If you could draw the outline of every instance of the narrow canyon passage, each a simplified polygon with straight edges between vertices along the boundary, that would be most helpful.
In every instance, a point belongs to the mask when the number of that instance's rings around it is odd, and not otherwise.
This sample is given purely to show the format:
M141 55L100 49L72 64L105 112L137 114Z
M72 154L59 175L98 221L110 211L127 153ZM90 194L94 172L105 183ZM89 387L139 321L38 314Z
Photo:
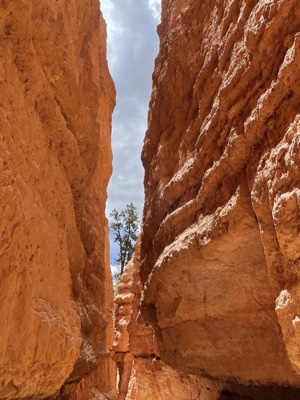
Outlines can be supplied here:
M149 0L100 3L96 0L1 0L0 5L0 206L1 213L0 268L0 399L13 400L300 400L299 272L300 238L300 8L297 0L162 0L161 21L158 26L159 48L151 81L152 70L138 71L129 80L127 50L132 46L120 41L125 31L136 24L134 54L154 57L154 47L140 37L142 30L149 39L159 19L157 1ZM139 208L143 213L140 236L134 254L121 279L116 299L115 334L113 325L114 297L110 265L108 220L104 211L129 202L141 174L130 174L136 163L137 142L143 140L142 161L144 169L144 194L138 193ZM116 88L109 71L106 26L100 7L106 8L108 31L114 35L115 47L111 72L120 71L117 79L124 89L121 100L130 111L137 110L144 123L117 110L113 121L126 130L115 147L116 186L107 202L107 186L112 173L111 133L113 112L116 102ZM152 83L149 111L142 100L125 97L128 89L149 94ZM126 26L117 18L128 4ZM146 74L149 79L148 90L143 87ZM117 389L116 365L121 373Z

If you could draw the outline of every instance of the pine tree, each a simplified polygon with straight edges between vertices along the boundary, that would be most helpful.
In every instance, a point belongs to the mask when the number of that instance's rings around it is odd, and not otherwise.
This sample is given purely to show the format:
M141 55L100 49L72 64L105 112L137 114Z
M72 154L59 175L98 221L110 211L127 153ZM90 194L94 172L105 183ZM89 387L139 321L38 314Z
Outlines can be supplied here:
M134 245L137 239L138 235L139 223L139 219L137 209L132 203L126 205L126 209L119 212L115 209L112 210L110 216L113 220L110 227L115 236L114 240L119 246L119 250L118 257L114 261L120 265L120 272L118 278L123 274L125 267L131 258L133 254L134 250Z

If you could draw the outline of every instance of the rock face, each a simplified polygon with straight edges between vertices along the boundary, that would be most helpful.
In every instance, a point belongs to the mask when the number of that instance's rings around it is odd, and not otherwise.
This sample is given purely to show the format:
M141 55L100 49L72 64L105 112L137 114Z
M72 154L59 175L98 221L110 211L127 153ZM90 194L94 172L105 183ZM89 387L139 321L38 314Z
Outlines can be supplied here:
M165 364L160 357L153 328L147 324L141 314L140 310L142 287L139 274L140 270L139 249L141 243L137 243L134 258L127 266L121 278L116 299L117 306L116 313L116 339L114 345L115 354L114 358L117 364L120 375L118 400L134 400L157 399L172 400L176 399L195 400L199 399L206 400L218 400L220 392L217 385L193 375L184 374Z
M106 28L100 12L98 0L20 0L12 1L2 0L0 14L0 196L1 229L0 254L1 273L0 310L2 322L0 328L0 398L14 399L30 397L43 398L54 394L64 383L76 381L92 372L108 356L112 338L112 287L109 269L107 223L104 213L107 183L111 173L111 154L110 141L111 115L115 100L115 91L106 63Z
M162 0L162 22L158 29L160 40L160 52L156 61L148 127L142 156L145 169L145 203L141 241L141 278L145 286L143 316L154 327L161 360L181 371L232 384L231 389L242 393L242 386L257 388L278 385L297 389L289 395L300 396L300 323L299 259L300 255L300 10L298 0L222 0L216 1ZM260 392L259 398L271 393L266 390Z

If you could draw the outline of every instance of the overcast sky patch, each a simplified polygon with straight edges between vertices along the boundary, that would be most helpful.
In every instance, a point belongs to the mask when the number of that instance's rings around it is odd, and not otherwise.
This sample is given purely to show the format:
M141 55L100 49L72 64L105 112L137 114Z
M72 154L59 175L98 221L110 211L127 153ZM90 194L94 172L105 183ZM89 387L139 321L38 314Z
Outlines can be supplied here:
M160 0L101 0L101 9L106 20L108 37L107 42L107 53L110 71L116 86L117 94L117 105L113 115L112 139L113 155L113 173L108 190L107 217L114 208L120 211L125 208L126 204L133 202L138 209L140 219L141 218L144 199L144 193L143 184L144 172L141 162L141 152L144 138L147 127L147 116L152 84L152 75L154 68L154 61L157 54L159 44L156 29L157 25L160 21ZM111 257L112 263L116 255L117 247L111 242Z

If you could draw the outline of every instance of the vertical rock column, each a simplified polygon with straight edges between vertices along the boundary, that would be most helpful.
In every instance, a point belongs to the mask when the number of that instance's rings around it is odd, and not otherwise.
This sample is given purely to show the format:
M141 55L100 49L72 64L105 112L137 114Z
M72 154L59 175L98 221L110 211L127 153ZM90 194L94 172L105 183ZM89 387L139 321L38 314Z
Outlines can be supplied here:
M64 383L76 381L90 374L102 359L108 358L112 337L111 319L113 294L108 258L108 230L105 216L106 188L111 172L111 149L110 144L111 116L115 101L115 89L108 71L106 56L106 31L97 0L25 0L8 1L2 0L0 12L0 261L0 310L2 322L0 328L0 398L14 399L34 396L41 398L53 395Z
M145 202L141 240L141 276L144 289L143 315L154 327L161 357L164 362L186 373L205 375L222 382L258 387L281 386L299 389L300 309L299 273L300 249L299 219L300 201L300 9L298 0L267 1L263 0L162 0L162 21L159 27L160 51L156 60L149 114L149 123L142 156L145 169Z

